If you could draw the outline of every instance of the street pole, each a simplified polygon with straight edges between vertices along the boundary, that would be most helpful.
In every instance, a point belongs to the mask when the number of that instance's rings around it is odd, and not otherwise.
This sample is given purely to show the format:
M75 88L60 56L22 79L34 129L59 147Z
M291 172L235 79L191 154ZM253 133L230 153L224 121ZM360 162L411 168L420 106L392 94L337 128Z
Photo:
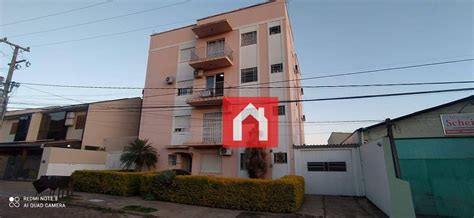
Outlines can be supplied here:
M14 51L9 66L8 74L6 80L3 85L4 85L2 93L2 98L0 115L1 121L0 126L3 125L3 120L7 109L8 101L8 95L11 91L12 86L11 86L13 74L16 67L17 61L17 57L20 50L29 52L30 48L29 47L25 48L15 44L8 41L7 38L2 38L4 39L0 39L0 43L2 42L9 45L14 47Z

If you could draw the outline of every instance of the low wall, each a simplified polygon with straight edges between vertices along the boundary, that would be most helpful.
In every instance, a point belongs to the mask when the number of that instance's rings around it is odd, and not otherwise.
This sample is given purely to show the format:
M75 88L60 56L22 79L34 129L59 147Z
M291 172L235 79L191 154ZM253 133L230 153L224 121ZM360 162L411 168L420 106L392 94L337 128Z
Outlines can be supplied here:
M81 170L86 169L97 170L106 169L107 156L107 152L101 151L81 150L75 149L59 148L47 147L43 149L43 154L40 169L38 174L38 178L43 175L59 175L68 176L72 174L75 170Z

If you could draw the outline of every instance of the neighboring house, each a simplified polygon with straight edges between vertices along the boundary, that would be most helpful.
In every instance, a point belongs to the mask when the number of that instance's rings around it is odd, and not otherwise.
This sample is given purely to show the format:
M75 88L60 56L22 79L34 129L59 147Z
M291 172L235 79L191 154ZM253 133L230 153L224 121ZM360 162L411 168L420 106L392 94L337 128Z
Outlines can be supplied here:
M327 140L328 144L340 144L348 137L353 133L336 132L332 132Z
M66 164L92 164L96 168L104 168L108 153L104 152L95 153L91 151L101 150L114 151L121 150L130 140L138 136L141 102L141 98L130 98L76 105L22 110L7 112L0 130L0 179L27 180L34 179L39 175L49 174L53 172L57 174L67 174L77 165L63 165ZM123 108L136 108L134 109L121 109Z
M391 120L396 151L398 158L401 179L409 182L416 214L423 215L466 217L474 217L474 95L468 97L403 116ZM356 131L342 143L349 144L355 143L369 144L387 136L386 122L382 122Z
M224 149L222 143L222 96L275 96L282 100L295 100L302 99L303 89L264 88L270 86L300 86L300 71L293 44L293 36L285 1L270 1L267 2L199 19L195 24L151 35L140 132L140 138L147 138L159 151L157 170L176 168L188 170L193 174L216 175L235 177L246 177L244 148ZM274 110L279 116L279 146L268 151L268 165L267 178L277 178L295 172L293 144L304 144L302 103L282 103Z

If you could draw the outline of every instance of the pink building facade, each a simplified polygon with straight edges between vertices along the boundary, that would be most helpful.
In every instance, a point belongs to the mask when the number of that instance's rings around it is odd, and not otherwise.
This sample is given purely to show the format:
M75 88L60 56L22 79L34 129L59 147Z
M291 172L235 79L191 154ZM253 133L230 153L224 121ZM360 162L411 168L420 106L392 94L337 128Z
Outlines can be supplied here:
M293 44L293 37L285 1L270 1L264 3L199 19L196 24L156 34L151 36L139 138L147 138L157 148L159 156L156 170L175 169L185 169L196 175L218 175L232 177L248 177L243 162L244 148L225 149L222 144L222 118L222 96L276 96L280 101L301 99L303 90L296 88L268 88L272 87L300 87L300 72ZM275 111L278 111L279 139L278 147L267 150L267 178L278 178L295 172L293 144L304 144L302 104L297 102L279 104Z

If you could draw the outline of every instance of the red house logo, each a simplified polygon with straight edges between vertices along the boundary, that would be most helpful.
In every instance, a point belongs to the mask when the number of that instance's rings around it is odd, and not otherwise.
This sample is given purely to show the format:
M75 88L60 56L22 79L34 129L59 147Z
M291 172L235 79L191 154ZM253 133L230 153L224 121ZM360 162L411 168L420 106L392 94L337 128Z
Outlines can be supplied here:
M278 97L224 97L223 102L223 143L224 147L261 147L265 148L276 147L278 146L278 114L274 112L278 105Z

